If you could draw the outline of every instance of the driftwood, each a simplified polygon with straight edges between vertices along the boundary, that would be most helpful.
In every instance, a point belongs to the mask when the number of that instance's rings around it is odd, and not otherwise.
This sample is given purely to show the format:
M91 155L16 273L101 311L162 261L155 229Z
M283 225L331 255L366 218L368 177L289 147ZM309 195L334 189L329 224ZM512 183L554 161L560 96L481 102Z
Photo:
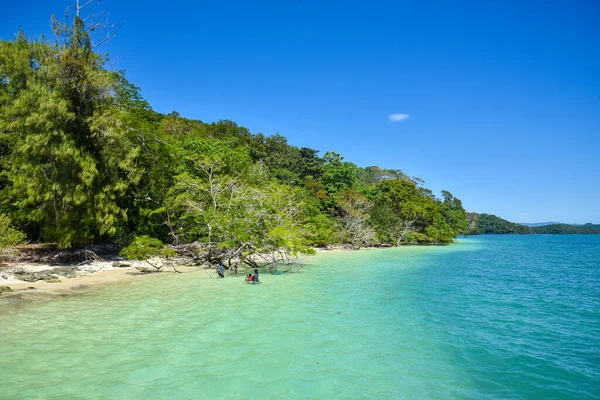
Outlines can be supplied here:
M301 269L305 268L305 266L299 263L295 262L291 262L288 264L284 264L270 265L266 267L267 272L274 274L281 274L290 272L294 272L295 273L300 271Z
M269 252L265 252L255 247L252 242L243 243L237 247L227 248L220 248L217 243L201 242L195 242L171 247L177 252L180 257L191 259L197 265L206 265L210 268L214 268L219 265L223 265L228 273L237 273L238 268L242 263L253 269L264 267L270 272L269 269L285 266L283 272L298 272L303 266L295 261L295 257L282 249L274 249Z

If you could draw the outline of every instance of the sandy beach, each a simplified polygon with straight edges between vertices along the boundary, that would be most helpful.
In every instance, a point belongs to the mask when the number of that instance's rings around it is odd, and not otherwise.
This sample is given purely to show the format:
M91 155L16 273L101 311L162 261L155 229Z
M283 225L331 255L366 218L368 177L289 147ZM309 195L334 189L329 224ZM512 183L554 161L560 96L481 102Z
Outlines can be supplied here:
M18 275L14 274L15 271L22 271L36 273L51 271L58 267L49 265L21 264L16 264L0 267L0 288L6 288L0 293L0 298L17 297L21 300L30 299L41 299L76 294L91 288L112 284L136 280L155 279L165 275L174 273L173 269L165 267L158 272L142 273L135 267L149 267L146 262L127 262L131 267L114 267L113 262L99 261L78 267L77 276L69 278L57 275L58 282L49 282L42 280L31 282L18 279ZM214 271L205 269L201 267L177 267L178 271L184 274L191 273L195 275L194 279L207 279L216 278Z

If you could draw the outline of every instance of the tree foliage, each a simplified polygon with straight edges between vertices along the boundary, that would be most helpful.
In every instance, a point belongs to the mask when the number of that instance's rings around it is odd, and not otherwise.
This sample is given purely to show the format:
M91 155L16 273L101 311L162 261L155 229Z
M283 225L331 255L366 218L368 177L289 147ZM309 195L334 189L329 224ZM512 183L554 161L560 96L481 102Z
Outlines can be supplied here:
M470 234L506 234L510 233L515 234L526 234L533 233L532 229L528 227L502 219L494 215L488 214L480 214L470 213L469 217L471 221L470 228Z
M62 248L115 236L120 222L129 216L119 200L139 178L136 160L139 150L128 137L131 117L129 113L123 75L104 70L104 58L92 51L81 19L76 16L72 29L56 32L67 35L62 46L40 42L29 42L22 33L15 41L0 43L0 130L3 141L10 149L2 168L5 181L4 198L15 207L18 218L34 225L43 240L57 242Z
M107 69L107 57L94 52L88 26L77 14L69 25L52 19L58 41L30 40L22 32L12 41L0 41L0 209L24 230L29 240L57 242L62 248L104 241L131 243L123 251L128 258L147 259L166 253L163 243L182 245L199 242L211 257L244 257L261 252L293 254L311 251L312 247L336 243L360 247L377 244L448 243L457 235L467 232L469 223L460 200L445 190L440 199L423 186L423 180L408 177L400 169L385 169L375 166L361 168L335 152L325 152L321 157L319 150L291 145L284 136L256 134L230 120L209 123L185 118L175 111L165 115L153 111L136 86L127 81L124 72Z
M9 217L3 214L0 214L0 252L5 249L12 246L22 243L26 240L25 234L14 227Z
M130 244L122 249L120 255L130 260L136 260L145 261L158 271L163 267L163 258L168 260L176 255L174 250L165 246L160 240L144 235L133 239ZM160 260L153 262L152 258L160 258ZM178 272L174 264L170 264L174 268L175 272Z

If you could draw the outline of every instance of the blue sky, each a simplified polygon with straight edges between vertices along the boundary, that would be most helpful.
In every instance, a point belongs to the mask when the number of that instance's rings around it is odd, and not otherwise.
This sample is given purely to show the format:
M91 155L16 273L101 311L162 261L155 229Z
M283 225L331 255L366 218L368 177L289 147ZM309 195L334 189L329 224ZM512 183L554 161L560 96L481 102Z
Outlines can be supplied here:
M560 221L573 223L600 222L600 3L596 1L482 1L464 2L436 1L414 2L280 0L274 1L129 1L103 0L94 10L108 10L113 21L124 23L117 36L99 49L110 54L112 68L124 70L158 112L179 111L182 115L207 121L231 119L255 132L280 133L295 145L335 151L361 166L375 165L401 169L426 180L426 186L437 192L445 188L462 199L467 210L492 213L516 222ZM0 39L11 39L20 26L34 38L42 33L51 38L49 15L63 15L69 0L35 0L24 2L0 0L3 12L0 16ZM391 114L407 114L391 119Z

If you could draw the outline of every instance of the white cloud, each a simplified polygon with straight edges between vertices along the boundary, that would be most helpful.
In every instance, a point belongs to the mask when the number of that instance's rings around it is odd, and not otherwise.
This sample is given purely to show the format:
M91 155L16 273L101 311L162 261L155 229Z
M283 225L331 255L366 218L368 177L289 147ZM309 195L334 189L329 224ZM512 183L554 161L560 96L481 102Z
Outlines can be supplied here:
M396 113L388 115L388 119L392 122L399 122L407 120L410 116L409 114L401 113Z

